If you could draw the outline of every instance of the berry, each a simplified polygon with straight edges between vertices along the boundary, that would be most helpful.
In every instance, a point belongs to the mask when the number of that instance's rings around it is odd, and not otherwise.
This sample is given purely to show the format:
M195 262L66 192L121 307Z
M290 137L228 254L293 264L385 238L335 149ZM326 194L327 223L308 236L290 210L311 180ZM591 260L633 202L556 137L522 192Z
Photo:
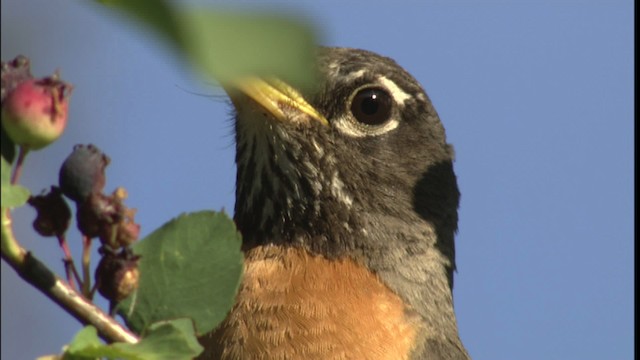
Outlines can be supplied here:
M30 198L28 202L37 210L37 216L33 223L33 227L40 235L45 237L54 236L62 236L68 228L71 217L71 212L67 204L62 195L61 191L58 187L52 186L50 192Z
M127 248L117 253L104 249L102 250L103 256L95 271L95 279L98 292L105 298L113 302L119 302L127 297L138 288L139 278L138 261L140 257L131 253Z
M102 153L98 148L91 144L87 145L78 145L74 146L73 151L64 162L60 170L59 177L59 184L64 195L76 202L78 205L86 201L92 193L101 193L106 183L105 170L110 161L109 157Z
M120 204L113 201L113 198L105 195L100 192L93 193L83 202L78 202L77 205L76 219L78 228L83 235L89 238L93 238L101 236L106 231L121 220L122 217L118 208Z
M105 226L99 235L98 235L102 244L108 245L113 248L124 247L130 246L139 238L140 230L140 225L134 222L135 209L131 209L124 207L122 217L117 221L116 226Z
M16 86L5 98L2 105L2 125L13 142L31 150L36 150L46 146L60 137L66 127L68 114L68 100L72 86L59 80L55 76L42 79L29 79Z
M90 238L98 237L103 245L115 250L121 247L126 247L130 245L138 239L140 231L140 225L135 222L135 209L127 208L123 202L126 197L126 191L122 188L118 188L112 195L108 196L101 193L92 193L83 203L78 203L76 215L78 228L82 234Z

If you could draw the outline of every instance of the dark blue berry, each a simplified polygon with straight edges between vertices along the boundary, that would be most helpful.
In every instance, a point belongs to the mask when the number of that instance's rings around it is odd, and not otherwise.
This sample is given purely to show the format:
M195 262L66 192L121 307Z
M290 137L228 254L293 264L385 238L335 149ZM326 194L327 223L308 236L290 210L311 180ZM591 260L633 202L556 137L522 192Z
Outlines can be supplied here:
M93 193L101 193L106 183L105 173L105 169L111 160L97 148L93 144L88 145L78 145L74 146L73 152L69 155L62 165L59 176L59 184L65 196L71 199L77 203L82 203Z

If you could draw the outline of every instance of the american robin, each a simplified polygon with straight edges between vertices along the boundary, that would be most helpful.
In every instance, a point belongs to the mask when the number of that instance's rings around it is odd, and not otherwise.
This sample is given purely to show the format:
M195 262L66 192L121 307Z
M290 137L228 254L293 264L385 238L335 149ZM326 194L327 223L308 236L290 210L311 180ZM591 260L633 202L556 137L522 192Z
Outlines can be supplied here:
M454 149L446 141L444 128L431 102L416 80L392 60L370 52L347 48L322 48L318 53L320 78L314 91L301 92L278 80L254 78L240 82L229 92L236 111L237 176L235 221L244 238L245 272L235 305L224 322L213 332L200 339L206 350L201 359L469 359L459 338L453 304L454 234L457 230L459 193L453 167Z

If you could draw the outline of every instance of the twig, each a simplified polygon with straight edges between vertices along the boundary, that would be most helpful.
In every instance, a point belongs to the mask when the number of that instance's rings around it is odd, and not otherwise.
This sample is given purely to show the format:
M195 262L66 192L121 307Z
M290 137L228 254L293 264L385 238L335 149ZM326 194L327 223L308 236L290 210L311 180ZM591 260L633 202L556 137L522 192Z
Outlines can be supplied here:
M83 324L95 326L101 337L108 342L116 342L137 343L139 338L82 296L69 286L66 282L59 278L41 262L18 244L13 233L8 209L2 209L2 258L26 281L35 287L59 305Z

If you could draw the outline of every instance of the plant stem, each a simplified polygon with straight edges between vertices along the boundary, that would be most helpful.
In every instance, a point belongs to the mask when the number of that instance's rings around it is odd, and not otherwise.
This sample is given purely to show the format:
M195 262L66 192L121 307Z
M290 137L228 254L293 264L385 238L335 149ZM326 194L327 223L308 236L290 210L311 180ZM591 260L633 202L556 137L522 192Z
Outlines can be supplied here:
M14 268L22 278L34 286L48 297L59 305L83 324L88 325L93 325L104 339L109 342L119 342L136 343L140 339L95 305L72 289L66 282L59 278L42 263L28 252L25 257L25 263L20 267Z
M83 273L82 288L82 292L84 296L91 300L92 299L91 286L90 263L91 250L91 246L92 240L88 237L83 235L83 239L82 244L83 244L82 253L82 267Z
M23 263L27 252L22 248L13 235L12 226L12 222L8 208L2 208L1 211L1 250L2 256L9 264L18 266Z
M20 146L18 148L18 156L14 170L11 177L11 184L15 185L19 181L22 171L24 163L24 161L29 151L28 147Z
M35 287L59 305L83 324L95 326L103 339L109 342L121 342L134 343L138 342L139 338L121 325L113 318L106 314L99 308L79 294L64 281L59 278L33 255L20 246L14 235L8 209L1 208L1 229L2 258L26 281Z

